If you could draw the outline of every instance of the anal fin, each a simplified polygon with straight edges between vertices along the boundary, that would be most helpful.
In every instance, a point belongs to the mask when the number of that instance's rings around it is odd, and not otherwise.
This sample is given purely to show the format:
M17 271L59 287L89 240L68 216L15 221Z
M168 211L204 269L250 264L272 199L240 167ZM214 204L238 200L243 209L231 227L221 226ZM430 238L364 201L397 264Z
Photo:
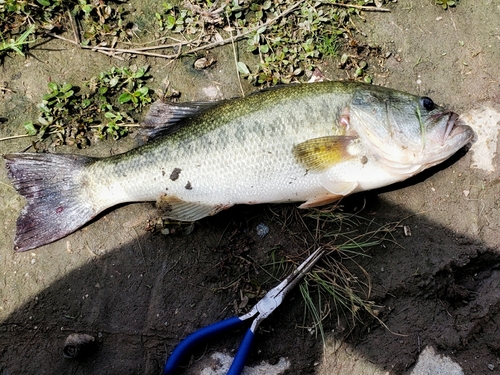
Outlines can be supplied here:
M188 202L180 199L174 196L163 195L157 200L156 204L162 215L167 218L175 220L191 222L199 220L205 217L214 215L219 212L232 206L231 204L225 205L223 204L213 205L194 202Z

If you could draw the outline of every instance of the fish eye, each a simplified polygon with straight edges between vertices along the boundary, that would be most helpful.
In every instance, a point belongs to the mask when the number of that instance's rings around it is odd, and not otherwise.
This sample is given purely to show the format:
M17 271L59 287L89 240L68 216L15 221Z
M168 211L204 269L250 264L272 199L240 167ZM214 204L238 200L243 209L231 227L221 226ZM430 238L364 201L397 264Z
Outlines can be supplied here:
M435 105L433 101L428 97L422 97L420 100L421 105L426 109L426 110L431 111L435 108Z

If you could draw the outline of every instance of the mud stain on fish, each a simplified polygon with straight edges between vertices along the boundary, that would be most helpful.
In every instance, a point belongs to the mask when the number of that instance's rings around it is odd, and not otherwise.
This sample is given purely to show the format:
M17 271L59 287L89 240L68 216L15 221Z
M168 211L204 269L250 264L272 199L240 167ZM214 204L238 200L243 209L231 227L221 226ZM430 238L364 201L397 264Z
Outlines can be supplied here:
M181 169L179 168L174 168L174 169L170 175L170 179L173 181L175 181L179 178L181 171Z
M164 212L168 212L172 211L172 207L171 202L174 198L166 194L162 194L157 200L156 203L156 207L159 211Z

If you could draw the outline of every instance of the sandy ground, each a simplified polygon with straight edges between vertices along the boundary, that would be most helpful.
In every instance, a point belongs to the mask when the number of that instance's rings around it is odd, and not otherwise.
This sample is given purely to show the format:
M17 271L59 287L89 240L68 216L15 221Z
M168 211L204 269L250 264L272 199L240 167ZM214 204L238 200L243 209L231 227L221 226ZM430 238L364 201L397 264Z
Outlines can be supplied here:
M500 228L497 141L500 122L500 6L494 0L461 0L456 8L444 11L429 0L400 1L390 5L391 13L370 13L357 25L364 34L355 36L360 44L381 47L380 65L371 67L376 84L428 96L458 112L477 132L477 141L467 153L464 149L446 163L405 183L373 193L360 194L351 198L346 207L365 207L361 214L380 223L399 222L411 230L410 237L399 226L393 234L395 239L371 250L370 257L358 261L370 274L373 285L371 298L382 308L379 317L387 327L368 317L352 330L334 316L324 322L327 335L325 349L320 339L304 328L304 306L299 292L291 293L284 307L262 324L248 365L289 363L288 374L411 374L421 354L435 353L453 369L468 374L496 373L500 367L500 252ZM250 264L268 265L273 250L283 257L297 257L301 245L296 235L298 220L285 227L280 223L294 207L236 207L199 223L189 236L145 232L145 222L156 214L150 204L131 204L110 211L74 234L45 247L21 254L12 252L16 218L24 202L11 187L2 164L0 171L0 214L3 227L0 236L0 371L4 374L160 374L166 356L184 336L205 325L232 315L241 298L235 281L245 277L272 286L274 281L257 274ZM81 82L119 62L98 54L52 40L32 49L32 58L8 57L0 70L1 80L11 91L0 92L0 138L23 133L22 122L36 118L36 106L50 81ZM193 58L171 63L136 58L136 65L150 64L155 85L168 77L185 100L203 100L214 96L227 98L239 95L230 47L212 51L218 64L200 73L192 68ZM216 368L224 359L211 357L214 351L233 354L244 332L236 332L225 336L196 352L186 373L208 373L207 367ZM86 359L71 360L62 357L63 340L73 332L93 334L97 346ZM103 143L78 153L103 156L131 148L131 139L116 143ZM19 152L31 144L27 138L0 142L0 153ZM322 72L330 79L346 78L344 72L326 63ZM270 227L269 235L261 239L254 228L262 222ZM74 151L63 147L56 152Z

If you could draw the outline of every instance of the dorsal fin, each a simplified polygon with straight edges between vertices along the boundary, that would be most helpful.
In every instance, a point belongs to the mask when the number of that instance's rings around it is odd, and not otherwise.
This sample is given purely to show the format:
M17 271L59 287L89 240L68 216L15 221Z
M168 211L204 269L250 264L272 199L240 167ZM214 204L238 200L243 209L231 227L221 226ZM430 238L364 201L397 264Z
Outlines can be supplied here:
M138 132L149 140L161 136L170 134L182 127L186 120L197 116L209 109L220 104L225 101L203 102L193 102L175 103L158 100L152 104L146 116L141 124L141 127Z

